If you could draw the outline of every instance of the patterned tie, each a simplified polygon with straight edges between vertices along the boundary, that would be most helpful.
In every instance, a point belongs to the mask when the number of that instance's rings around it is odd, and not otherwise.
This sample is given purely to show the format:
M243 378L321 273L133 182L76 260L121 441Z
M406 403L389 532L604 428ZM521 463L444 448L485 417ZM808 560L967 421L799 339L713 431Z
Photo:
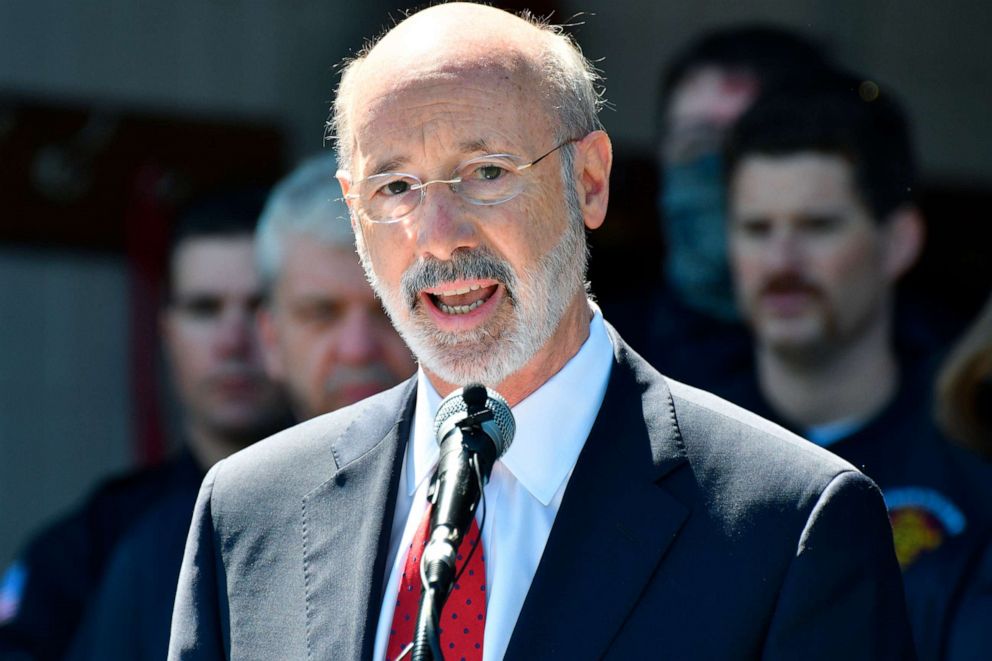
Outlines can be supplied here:
M466 567L463 563L471 548L481 541L481 534L474 517L468 533L464 538L457 558L456 575L462 571L451 592L439 618L440 647L446 661L482 661L486 605L485 567L482 547L471 554ZM386 660L393 661L404 652L413 639L422 588L420 573L420 559L426 544L429 531L431 509L429 505L423 519L408 549L388 642Z

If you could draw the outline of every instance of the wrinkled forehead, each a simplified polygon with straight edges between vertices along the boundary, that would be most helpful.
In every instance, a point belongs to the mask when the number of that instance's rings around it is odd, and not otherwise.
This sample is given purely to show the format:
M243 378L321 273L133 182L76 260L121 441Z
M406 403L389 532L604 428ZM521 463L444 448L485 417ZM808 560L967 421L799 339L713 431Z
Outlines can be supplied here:
M351 165L362 177L384 169L374 162L401 164L409 159L466 156L475 151L509 151L516 153L543 145L553 132L546 89L533 60L520 53L503 51L469 59L435 59L415 68L387 66L362 70L351 109L353 160Z

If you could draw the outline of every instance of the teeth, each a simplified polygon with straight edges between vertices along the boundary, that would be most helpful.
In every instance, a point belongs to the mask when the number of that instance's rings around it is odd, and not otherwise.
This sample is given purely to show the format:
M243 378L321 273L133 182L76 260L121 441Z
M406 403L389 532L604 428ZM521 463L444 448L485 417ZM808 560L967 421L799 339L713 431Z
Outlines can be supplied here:
M481 306L486 301L480 300L469 305L453 306L449 306L439 301L437 303L438 307L446 314L455 315L465 314Z
M472 286L465 287L455 290L450 290L441 292L440 295L445 296L451 296L464 294L481 289L482 287L479 285L470 285Z

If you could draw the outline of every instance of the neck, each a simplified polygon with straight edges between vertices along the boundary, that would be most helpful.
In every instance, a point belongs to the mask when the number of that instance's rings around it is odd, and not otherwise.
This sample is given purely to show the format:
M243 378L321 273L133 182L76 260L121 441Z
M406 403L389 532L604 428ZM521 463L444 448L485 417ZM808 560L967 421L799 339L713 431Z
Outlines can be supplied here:
M898 382L898 365L890 342L888 324L879 324L855 343L825 352L818 352L815 357L788 354L760 345L757 354L759 383L763 394L778 415L801 428L855 419L867 419L880 411L893 398Z
M555 333L522 368L500 383L495 388L511 407L516 405L538 389L565 366L569 360L576 355L589 336L589 324L593 314L583 290L571 303L563 316ZM428 369L424 368L425 373L439 394L444 398L459 387L446 382Z
M193 456L200 467L207 470L220 460L247 446L250 442L243 442L242 440L215 433L202 424L189 423L186 427L186 435L188 444Z

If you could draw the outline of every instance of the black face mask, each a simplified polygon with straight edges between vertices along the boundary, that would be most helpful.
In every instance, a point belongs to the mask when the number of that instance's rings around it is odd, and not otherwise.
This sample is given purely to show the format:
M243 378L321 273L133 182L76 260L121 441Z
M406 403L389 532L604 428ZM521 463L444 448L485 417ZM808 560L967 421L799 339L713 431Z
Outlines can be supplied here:
M684 303L703 313L720 319L729 320L738 318L728 264L724 188L722 158L718 152L706 152L684 162L667 165L664 170L660 203L664 233L668 247L666 266L667 279Z

